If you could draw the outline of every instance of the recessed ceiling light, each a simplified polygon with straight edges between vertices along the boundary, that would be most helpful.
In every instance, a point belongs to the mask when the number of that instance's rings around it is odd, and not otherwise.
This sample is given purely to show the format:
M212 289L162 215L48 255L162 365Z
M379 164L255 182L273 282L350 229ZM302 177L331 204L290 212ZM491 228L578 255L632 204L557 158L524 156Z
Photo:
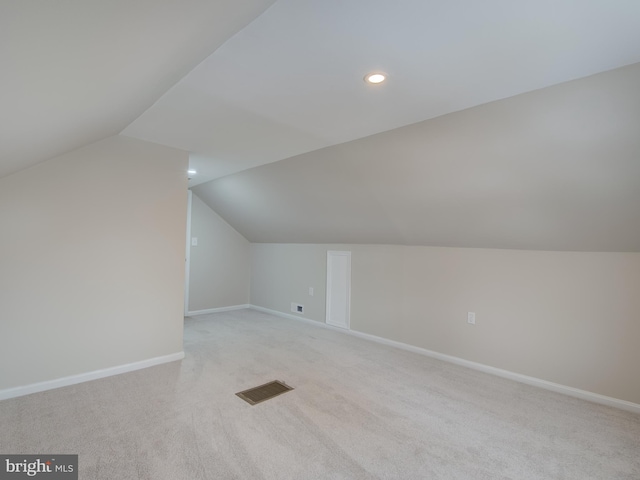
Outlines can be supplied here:
M364 78L365 82L369 83L370 84L379 84L385 81L386 79L386 75L382 73L378 72L373 72L375 73L370 73L365 76Z
M197 174L197 171L192 169L189 169L187 173L190 175L194 175Z

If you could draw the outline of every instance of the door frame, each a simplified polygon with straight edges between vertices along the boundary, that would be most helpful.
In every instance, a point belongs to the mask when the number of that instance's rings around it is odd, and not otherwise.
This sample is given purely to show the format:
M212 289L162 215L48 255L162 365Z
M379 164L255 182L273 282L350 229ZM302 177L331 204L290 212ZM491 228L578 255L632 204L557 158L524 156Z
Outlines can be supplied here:
M187 204L186 240L185 263L185 272L184 295L184 316L188 316L189 312L189 293L190 271L190 258L191 236L191 224L192 202L192 190L187 190L188 195Z

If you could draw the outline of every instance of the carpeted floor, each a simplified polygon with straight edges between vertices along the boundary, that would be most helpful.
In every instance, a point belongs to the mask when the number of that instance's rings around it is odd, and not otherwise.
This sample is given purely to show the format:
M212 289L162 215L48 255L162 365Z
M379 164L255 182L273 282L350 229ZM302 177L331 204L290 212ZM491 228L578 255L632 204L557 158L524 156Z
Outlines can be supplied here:
M513 479L640 480L640 416L531 387L325 329L248 310L185 319L185 360L136 372L0 402L0 453L78 453L81 480L248 479ZM296 389L252 407L234 394L275 379L284 381Z

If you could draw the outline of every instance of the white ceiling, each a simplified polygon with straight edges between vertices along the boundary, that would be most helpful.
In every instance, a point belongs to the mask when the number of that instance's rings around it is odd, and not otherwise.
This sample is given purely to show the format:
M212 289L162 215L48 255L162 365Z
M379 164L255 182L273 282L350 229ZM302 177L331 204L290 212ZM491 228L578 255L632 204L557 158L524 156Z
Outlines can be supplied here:
M640 2L636 0L548 0L526 1L498 0L315 0L279 0L249 25L237 33L174 86L161 99L123 130L123 134L192 151L191 166L199 171L192 185L260 165L537 89L640 61ZM387 84L367 86L362 77L371 70L382 70L390 75Z
M195 186L192 190L252 243L321 243L388 244L520 249L640 252L640 63L519 95L240 172Z
M24 0L0 0L0 177L97 140L117 134L155 102L164 93L233 34L252 20L271 4L273 0L162 0Z
M195 192L250 241L374 243L565 250L640 251L640 31L640 0L277 0L66 0L0 1L0 177L117 133L191 151L191 166L199 171L190 183ZM372 69L388 72L388 82L378 86L365 85L362 77Z

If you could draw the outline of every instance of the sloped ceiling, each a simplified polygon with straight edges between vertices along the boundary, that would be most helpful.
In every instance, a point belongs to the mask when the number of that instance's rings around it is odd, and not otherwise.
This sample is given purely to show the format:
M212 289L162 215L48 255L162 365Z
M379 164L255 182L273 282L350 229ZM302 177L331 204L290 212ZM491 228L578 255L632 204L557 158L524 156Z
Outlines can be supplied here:
M485 0L280 0L218 49L127 128L122 133L193 152L191 164L198 172L190 186L239 171L508 97L635 63L640 61L640 0L539 0L533 1ZM363 75L372 70L385 70L390 79L377 87L365 85Z
M505 0L257 0L128 0L0 1L0 177L116 133L191 151L191 164L200 171L190 184L203 199L251 241L380 243L572 250L640 251L639 225L638 64L640 60L640 2L636 0L543 0L524 2ZM390 75L386 83L373 88L362 81L365 72L381 69Z
M0 5L0 177L97 140L117 134L140 115L174 84L232 35L264 11L273 0L72 0L59 1L41 0L1 0Z
M316 243L368 243L526 249L640 252L640 64L634 65L524 94L244 171L193 187L194 192L251 242Z

